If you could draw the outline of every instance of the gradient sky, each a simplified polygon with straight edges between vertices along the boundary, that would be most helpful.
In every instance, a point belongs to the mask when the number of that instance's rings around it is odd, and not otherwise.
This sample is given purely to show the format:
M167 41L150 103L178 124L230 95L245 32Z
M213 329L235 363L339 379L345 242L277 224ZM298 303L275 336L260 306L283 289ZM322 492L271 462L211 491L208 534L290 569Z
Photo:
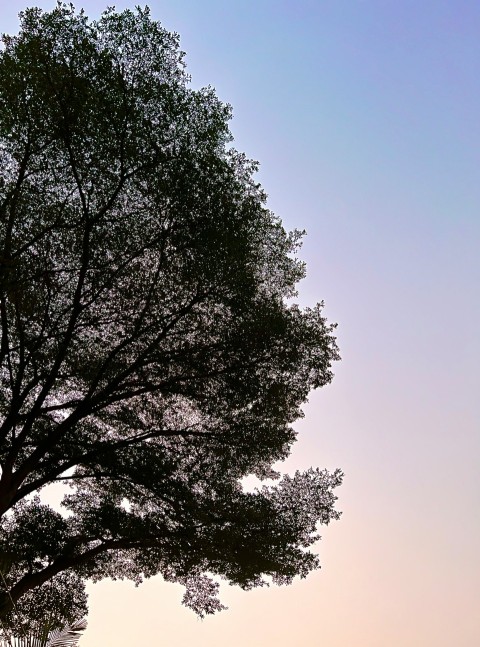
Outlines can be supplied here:
M480 271L480 3L471 0L151 0L152 16L180 35L194 87L211 84L234 109L233 130L236 147L262 163L259 178L269 195L269 204L289 228L307 229L302 255L310 273L299 289L303 306L324 299L328 319L339 322L338 335L343 359L330 386L312 395L298 428L300 438L284 468L341 467L347 474L338 498L343 517L323 531L319 548L323 569L290 586L245 593L223 585L223 598L230 610L202 621L180 605L181 588L155 578L136 589L128 583L106 582L90 586L90 623L80 647L129 647L142 644L163 647L292 647L473 647L480 644L480 469L480 400L478 396ZM16 0L0 9L0 31L14 32L23 3ZM85 0L86 15L96 18L106 5ZM116 8L133 7L136 2L120 2ZM55 3L41 1L39 5L50 10Z

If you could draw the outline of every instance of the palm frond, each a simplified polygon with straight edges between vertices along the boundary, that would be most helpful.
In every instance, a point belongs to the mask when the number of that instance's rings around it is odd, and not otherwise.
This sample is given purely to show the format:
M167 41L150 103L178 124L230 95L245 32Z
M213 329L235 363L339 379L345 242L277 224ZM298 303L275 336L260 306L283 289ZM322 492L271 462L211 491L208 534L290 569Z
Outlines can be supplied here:
M81 619L66 625L61 629L54 630L50 635L46 647L77 647L82 632L86 629L87 623L86 619Z
M40 631L24 636L16 636L12 635L8 638L0 638L0 647L78 647L78 643L82 632L87 628L87 620L81 619L65 625L60 629L56 629L51 632L48 631L48 623L38 629Z

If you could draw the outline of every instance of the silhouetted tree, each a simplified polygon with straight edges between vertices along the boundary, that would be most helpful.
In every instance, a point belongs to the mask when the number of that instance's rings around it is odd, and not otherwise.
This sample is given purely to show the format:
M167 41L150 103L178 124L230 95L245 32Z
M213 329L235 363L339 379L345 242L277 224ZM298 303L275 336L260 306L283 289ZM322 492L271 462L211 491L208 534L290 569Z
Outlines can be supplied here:
M265 195L253 176L257 165L230 147L229 107L220 102L211 88L191 90L176 35L167 32L143 10L105 13L93 22L63 3L50 13L28 8L22 15L19 35L5 37L0 57L0 466L0 555L11 563L0 583L0 617L7 618L14 606L42 600L42 593L74 578L78 592L85 579L128 577L135 581L157 574L186 586L184 602L201 615L220 609L214 574L247 589L269 580L284 584L318 566L318 558L306 549L317 539L316 526L336 518L333 490L342 474L311 469L248 493L241 485L245 475L278 478L271 465L287 456L296 434L290 425L298 418L309 391L331 381L331 363L338 358L333 331L322 316L320 305L303 311L291 301L305 268L294 256L301 233L286 233L278 219L265 207ZM33 495L53 482L72 485L62 504L69 514L60 514ZM65 597L65 613L77 603Z

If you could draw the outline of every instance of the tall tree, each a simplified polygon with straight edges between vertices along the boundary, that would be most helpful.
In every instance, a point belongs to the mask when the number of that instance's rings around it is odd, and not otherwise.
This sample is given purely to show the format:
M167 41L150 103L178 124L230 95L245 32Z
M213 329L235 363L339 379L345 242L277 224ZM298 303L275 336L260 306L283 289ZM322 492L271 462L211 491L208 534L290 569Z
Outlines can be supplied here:
M230 147L230 107L221 103L211 88L191 90L176 35L166 31L143 10L106 13L95 23L63 3L48 14L33 8L23 12L18 36L4 36L0 59L0 466L0 554L10 563L0 583L0 617L7 618L32 595L41 603L44 587L62 587L62 577L75 578L75 589L86 579L127 577L137 581L155 574L186 584L185 603L201 615L218 609L216 574L246 589L271 580L284 584L318 566L318 557L307 549L317 539L316 526L336 518L334 490L342 475L314 469L280 478L271 465L287 456L296 435L292 427L310 390L327 384L332 379L331 362L339 358L332 328L321 315L321 304L304 311L292 302L305 267L295 257L301 232L286 233L280 221L265 207L265 194L254 178L257 165ZM62 514L43 503L36 493L53 482L71 485ZM278 481L249 493L242 486L242 479L249 474Z

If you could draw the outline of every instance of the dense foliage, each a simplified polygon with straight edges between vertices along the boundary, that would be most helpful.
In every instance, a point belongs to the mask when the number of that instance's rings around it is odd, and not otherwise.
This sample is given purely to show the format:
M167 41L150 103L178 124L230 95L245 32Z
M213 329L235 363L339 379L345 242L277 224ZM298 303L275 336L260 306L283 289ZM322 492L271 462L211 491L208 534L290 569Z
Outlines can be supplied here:
M230 147L229 107L220 102L211 88L191 90L176 37L151 19L147 10L107 12L95 23L61 3L51 12L25 10L18 36L6 37L0 55L0 563L0 615L5 623L30 619L56 607L63 621L79 617L85 610L83 580L125 576L137 581L155 574L186 585L184 602L201 615L220 608L214 574L247 589L271 580L284 584L318 566L317 557L307 549L317 539L316 526L336 518L333 490L341 481L341 473L313 470L279 478L271 466L287 456L296 435L292 428L310 391L331 381L331 363L338 358L335 339L318 306L303 311L291 301L305 268L294 256L301 233L286 233L278 219L265 207L265 195L254 179L256 165ZM71 486L61 515L35 495L47 485L60 482ZM242 486L242 478L251 474L278 481L248 493Z

